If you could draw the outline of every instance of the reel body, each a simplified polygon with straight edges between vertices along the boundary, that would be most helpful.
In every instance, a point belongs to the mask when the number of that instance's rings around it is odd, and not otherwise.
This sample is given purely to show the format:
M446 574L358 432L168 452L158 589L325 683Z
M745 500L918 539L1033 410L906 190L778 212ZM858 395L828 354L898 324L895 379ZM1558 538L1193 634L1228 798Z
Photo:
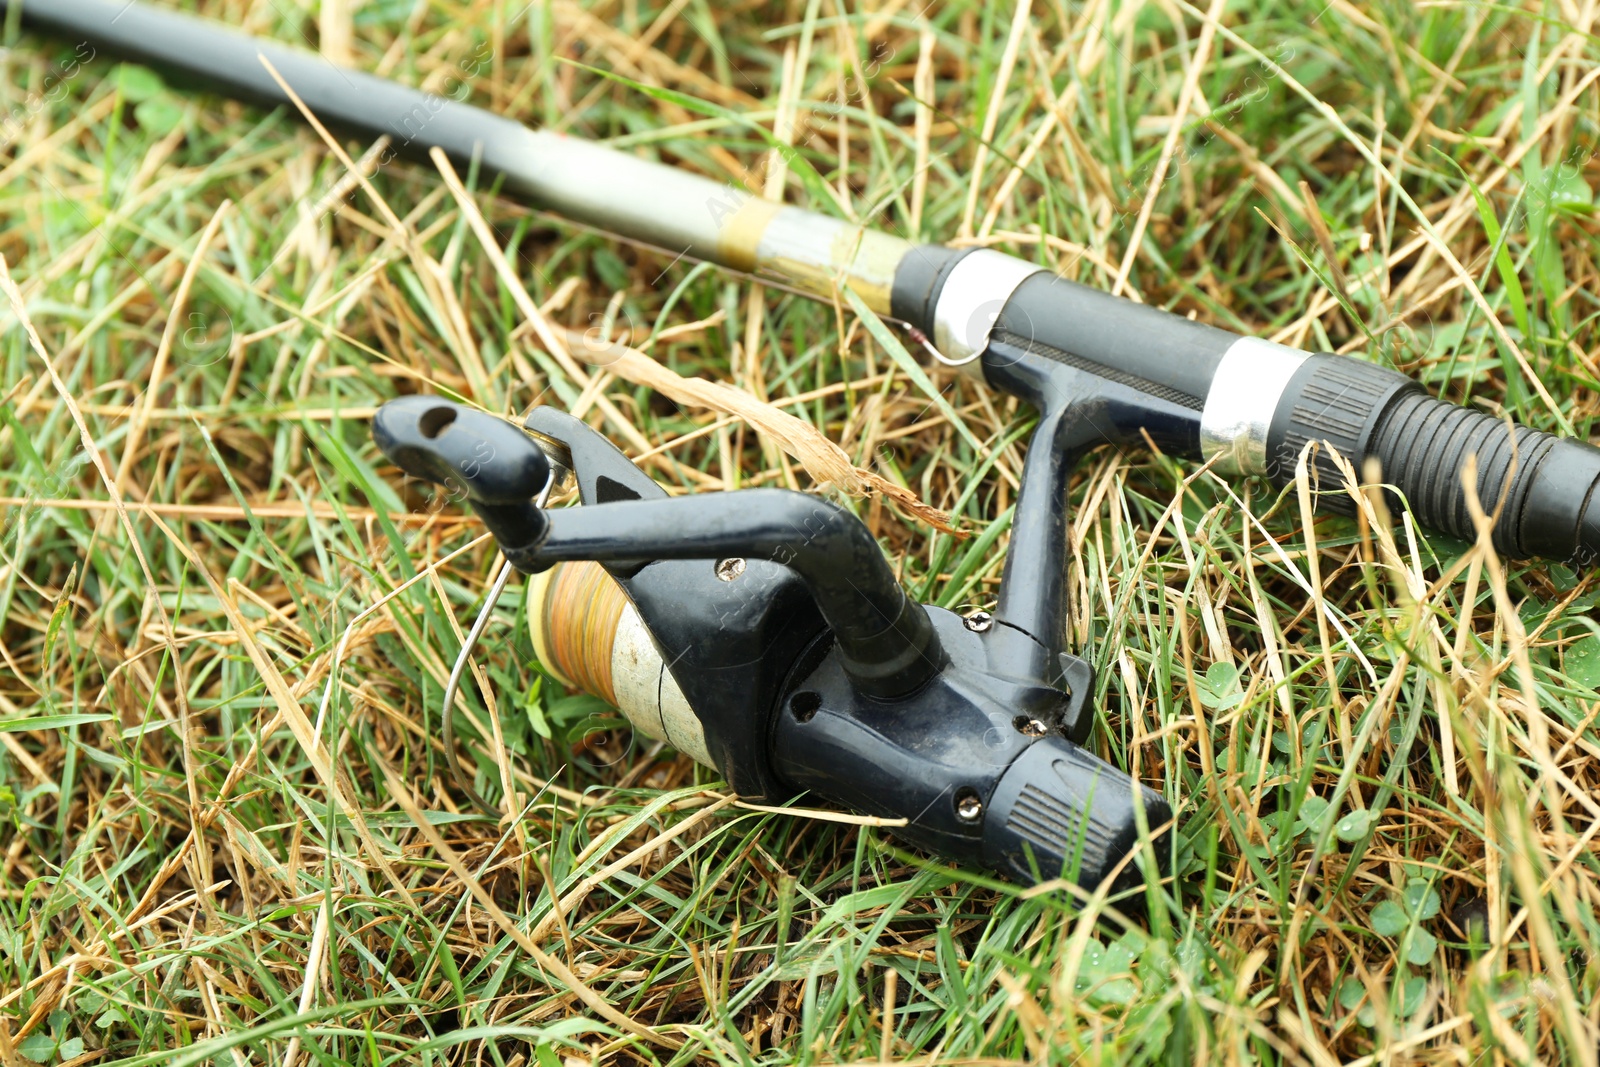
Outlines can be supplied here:
M1111 878L1113 891L1131 890L1165 869L1171 809L1161 797L1081 747L1092 725L1093 668L999 618L961 616L907 599L868 530L851 514L820 498L783 490L757 489L671 498L604 437L559 410L535 408L521 432L495 417L435 398L410 397L385 405L374 419L374 436L385 453L412 476L459 482L476 510L485 510L508 561L531 577L528 606L536 650L547 669L619 708L633 726L715 769L745 798L775 804L805 793L858 812L902 821L894 836L951 859L994 869L1025 884L1064 876L1091 890ZM504 524L506 470L518 471L529 500L550 477L541 444L571 467L583 506L544 512L520 530ZM476 450L477 471L449 458L493 438L493 455ZM1057 556L1038 578L1059 585L1065 562ZM493 487L494 500L480 500L475 478ZM1028 551L1031 540L1018 529L1012 545Z

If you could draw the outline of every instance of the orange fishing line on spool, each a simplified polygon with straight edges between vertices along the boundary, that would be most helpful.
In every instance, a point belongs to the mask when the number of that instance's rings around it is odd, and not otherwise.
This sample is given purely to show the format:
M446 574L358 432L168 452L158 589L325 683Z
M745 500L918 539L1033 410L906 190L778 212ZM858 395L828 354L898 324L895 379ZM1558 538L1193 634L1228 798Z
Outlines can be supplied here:
M530 591L529 614L535 650L542 664L572 687L600 698L615 706L617 699L612 669L612 656L619 624L628 600L622 591L599 564L589 561L559 564L536 577Z

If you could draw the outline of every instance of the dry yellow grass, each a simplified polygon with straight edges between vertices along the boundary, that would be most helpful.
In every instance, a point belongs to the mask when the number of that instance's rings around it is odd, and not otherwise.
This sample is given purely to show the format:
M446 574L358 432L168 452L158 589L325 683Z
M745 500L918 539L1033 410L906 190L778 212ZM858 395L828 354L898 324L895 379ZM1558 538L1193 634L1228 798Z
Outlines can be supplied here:
M467 747L482 789L518 794L518 818L498 827L466 816L439 762L438 702L464 617L483 594L493 550L449 502L402 495L366 438L365 417L396 393L446 389L499 413L552 402L592 421L674 491L822 485L866 518L919 594L945 605L981 606L997 584L1029 414L933 368L948 414L915 386L853 315L607 240L358 144L344 146L363 179L293 119L177 91L65 45L15 36L0 61L0 252L17 287L0 316L0 1065L78 1063L1060 1062L1593 1063L1597 1052L1600 632L1592 567L1506 565L1484 549L1430 537L1361 492L1360 518L1310 521L1302 500L1139 454L1096 455L1074 488L1073 637L1100 670L1098 749L1164 791L1180 812L1180 869L1144 928L1126 929L1061 894L1032 895L897 849L880 828L739 807L689 761L618 734L605 710L540 676L511 597L483 650L489 693ZM1593 196L1600 121L1595 3L1046 2L1017 6L602 0L551 3L209 0L185 6L422 86L465 77L473 101L801 203L810 195L753 127L795 144L829 189L819 207L914 238L1002 246L1088 283L1289 344L1391 361L1450 397L1586 436L1600 407ZM710 101L736 117L714 120L590 73L583 64ZM622 362L587 366L562 349L596 326L630 349Z

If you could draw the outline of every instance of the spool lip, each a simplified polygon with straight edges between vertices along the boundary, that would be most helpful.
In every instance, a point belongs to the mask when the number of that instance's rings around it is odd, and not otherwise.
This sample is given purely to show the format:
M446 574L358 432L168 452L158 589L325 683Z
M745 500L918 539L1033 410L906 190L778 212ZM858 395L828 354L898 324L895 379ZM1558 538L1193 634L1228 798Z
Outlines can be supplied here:
M558 564L528 577L526 584L525 610L528 620L530 636L536 659L542 668L568 688L576 688L575 684L560 671L550 651L545 609L554 577L565 565Z
M541 574L539 581L530 581L526 605L531 640L542 667L553 679L571 690L592 695L616 707L617 699L614 665L620 622L633 606L625 592L600 563L584 560L557 564Z

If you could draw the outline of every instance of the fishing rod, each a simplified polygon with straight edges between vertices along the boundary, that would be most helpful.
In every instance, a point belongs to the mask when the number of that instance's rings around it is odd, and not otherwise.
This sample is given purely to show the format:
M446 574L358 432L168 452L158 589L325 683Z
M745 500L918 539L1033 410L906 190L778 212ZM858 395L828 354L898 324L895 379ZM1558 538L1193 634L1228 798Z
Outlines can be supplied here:
M508 560L495 589L515 570L530 575L529 617L541 663L619 708L636 728L718 770L741 795L777 801L807 790L863 812L906 820L894 832L931 850L1027 881L1067 875L1085 886L1133 887L1169 867L1171 809L1161 797L1082 748L1092 722L1093 667L1068 651L1063 579L1068 553L1067 484L1078 459L1101 444L1151 445L1236 479L1256 475L1287 486L1304 455L1323 511L1352 511L1335 452L1362 469L1372 460L1424 525L1468 541L1478 536L1462 474L1476 460L1476 498L1494 515L1493 545L1506 556L1591 562L1600 546L1600 450L1439 400L1405 374L1348 356L1305 352L1113 297L996 250L920 245L855 224L749 195L705 178L332 64L324 58L129 0L20 0L23 24L269 108L289 101L261 61L264 56L322 122L362 139L388 138L398 154L419 159L437 147L459 166L477 165L508 194L587 225L763 278L830 302L847 286L875 313L916 328L941 358L1037 409L995 611L964 617L908 599L866 527L843 509L815 497L769 488L671 498L606 439L553 407L533 410L522 428L438 397L405 397L382 407L372 425L379 448L408 475L461 488ZM554 456L578 484L582 507L545 510Z

